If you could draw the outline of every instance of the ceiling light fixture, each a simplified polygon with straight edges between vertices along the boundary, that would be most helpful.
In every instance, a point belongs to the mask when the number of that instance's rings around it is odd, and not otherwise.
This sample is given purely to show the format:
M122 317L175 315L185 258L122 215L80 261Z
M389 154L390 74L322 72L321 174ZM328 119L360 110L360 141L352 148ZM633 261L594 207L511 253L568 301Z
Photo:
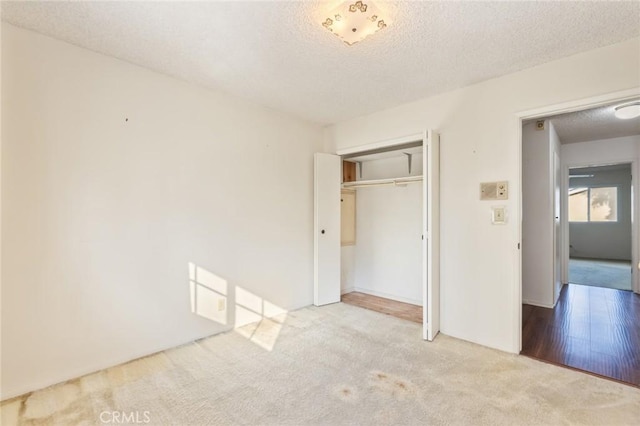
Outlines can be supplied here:
M380 10L369 2L359 1L346 1L331 11L329 15L321 25L344 41L348 45L352 45L362 40L368 36L388 26L381 15Z
M628 104L620 105L615 107L615 116L620 119L628 119L635 118L640 116L640 101L636 101Z

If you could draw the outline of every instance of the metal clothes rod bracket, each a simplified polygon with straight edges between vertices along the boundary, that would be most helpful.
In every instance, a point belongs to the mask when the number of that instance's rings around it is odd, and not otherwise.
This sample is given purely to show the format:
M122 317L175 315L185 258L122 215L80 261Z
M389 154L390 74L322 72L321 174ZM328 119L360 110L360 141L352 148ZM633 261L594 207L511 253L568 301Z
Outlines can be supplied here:
M403 153L407 156L408 164L408 173L411 174L412 164L412 154L408 153Z

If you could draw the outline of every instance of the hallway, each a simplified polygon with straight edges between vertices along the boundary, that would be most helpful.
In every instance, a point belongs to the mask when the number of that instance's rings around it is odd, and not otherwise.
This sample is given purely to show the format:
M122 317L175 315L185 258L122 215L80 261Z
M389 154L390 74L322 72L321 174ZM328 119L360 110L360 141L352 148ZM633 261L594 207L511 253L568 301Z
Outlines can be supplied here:
M549 362L588 372L640 387L640 295L627 291L570 284L563 286L559 300L554 309L543 308L529 305L523 305L523 344L521 354Z

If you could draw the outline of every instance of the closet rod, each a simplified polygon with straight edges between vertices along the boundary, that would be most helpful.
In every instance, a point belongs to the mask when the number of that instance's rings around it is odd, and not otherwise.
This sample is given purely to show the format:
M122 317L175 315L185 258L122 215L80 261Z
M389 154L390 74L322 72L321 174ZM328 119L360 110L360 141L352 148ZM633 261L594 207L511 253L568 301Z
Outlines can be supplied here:
M384 179L370 180L360 181L346 182L342 184L343 188L374 187L375 186L398 185L405 185L409 183L415 183L419 182L423 180L423 176L409 176L411 177L395 178Z

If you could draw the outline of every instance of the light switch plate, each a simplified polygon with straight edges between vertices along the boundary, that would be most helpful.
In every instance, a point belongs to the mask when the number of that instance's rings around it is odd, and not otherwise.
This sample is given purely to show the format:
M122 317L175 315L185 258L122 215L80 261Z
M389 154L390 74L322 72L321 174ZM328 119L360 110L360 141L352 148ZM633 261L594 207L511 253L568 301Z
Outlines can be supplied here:
M506 218L506 207L504 206L493 206L492 209L492 224L502 225L507 223Z

